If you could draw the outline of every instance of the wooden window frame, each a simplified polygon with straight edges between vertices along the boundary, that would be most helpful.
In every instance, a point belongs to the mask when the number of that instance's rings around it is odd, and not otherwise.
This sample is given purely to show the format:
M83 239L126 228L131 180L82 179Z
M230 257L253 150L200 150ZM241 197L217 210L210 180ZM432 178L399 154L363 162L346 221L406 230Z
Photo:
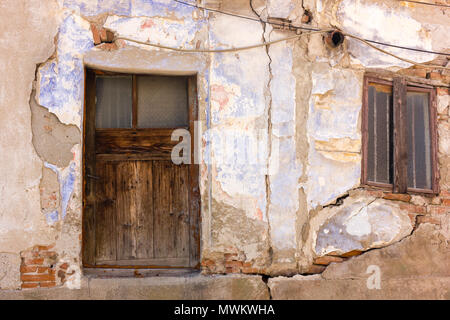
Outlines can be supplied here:
M363 91L362 118L362 154L361 177L361 183L363 187L373 187L388 190L395 193L434 194L439 194L439 175L437 153L437 117L436 94L436 88L432 86L408 81L403 77L394 77L391 79L381 78L371 75L364 76ZM373 83L385 85L392 87L393 98L394 130L393 136L394 142L394 151L393 170L394 182L390 184L369 181L367 176L368 168L368 111L369 105L368 97L369 83ZM406 129L407 101L406 96L407 92L424 92L429 93L429 112L430 130L432 189L411 188L407 187L407 136ZM403 159L399 161L395 159Z

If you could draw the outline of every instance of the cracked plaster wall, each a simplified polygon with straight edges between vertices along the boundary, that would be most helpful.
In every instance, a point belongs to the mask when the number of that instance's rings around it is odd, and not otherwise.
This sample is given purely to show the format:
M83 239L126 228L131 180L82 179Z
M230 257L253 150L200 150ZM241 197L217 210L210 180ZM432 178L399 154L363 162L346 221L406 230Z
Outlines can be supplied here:
M252 267L248 273L289 274L307 271L314 258L334 250L362 250L391 244L410 234L413 224L395 201L379 200L367 207L371 196L351 192L344 205L322 209L360 185L361 143L360 120L363 75L366 70L381 68L396 71L408 65L369 49L350 39L337 49L327 48L319 34L245 51L215 54L186 54L164 51L122 40L117 41L115 50L104 50L94 45L90 23L102 25L122 36L178 47L190 48L243 46L278 39L292 33L274 29L269 25L224 15L208 13L167 0L57 0L51 1L21 1L14 5L7 1L1 4L3 18L1 50L2 72L15 77L1 81L2 128L7 128L2 135L1 183L2 201L0 213L0 252L16 255L33 245L55 243L61 261L67 262L75 272L66 281L66 286L76 288L80 284L81 184L81 144L84 66L114 71L171 74L198 74L199 106L203 132L200 186L202 197L202 260L213 260L212 272L228 272L220 258L227 254ZM264 19L271 17L290 19L299 25L305 8L313 14L312 26L324 28L337 27L364 37L440 51L449 49L448 22L439 10L415 8L388 1L362 0L253 1L253 8L244 0L221 2L220 9ZM448 120L439 123L440 143L441 189L450 187L449 158ZM347 215L354 216L356 234L319 237L323 232L346 224ZM440 113L448 113L448 94L439 98ZM428 54L413 54L407 57L424 62L435 58ZM390 234L382 217L391 217ZM358 200L357 215L349 208ZM13 275L11 283L18 287L17 275ZM374 205L382 206L383 210L371 210ZM36 93L31 92L34 79Z

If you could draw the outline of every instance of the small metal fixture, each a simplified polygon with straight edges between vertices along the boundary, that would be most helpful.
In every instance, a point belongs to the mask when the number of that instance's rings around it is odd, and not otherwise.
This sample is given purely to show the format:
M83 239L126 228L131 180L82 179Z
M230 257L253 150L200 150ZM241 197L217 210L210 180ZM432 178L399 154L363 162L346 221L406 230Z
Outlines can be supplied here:
M325 37L325 41L330 47L335 48L342 44L344 40L345 36L344 35L341 31L337 30L333 30L333 31L328 32Z

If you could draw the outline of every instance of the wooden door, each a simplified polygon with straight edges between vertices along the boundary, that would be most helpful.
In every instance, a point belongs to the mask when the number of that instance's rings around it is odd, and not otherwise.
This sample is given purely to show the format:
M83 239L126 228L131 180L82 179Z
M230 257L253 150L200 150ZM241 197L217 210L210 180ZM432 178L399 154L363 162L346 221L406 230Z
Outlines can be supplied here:
M171 159L172 148L180 142L171 140L171 133L178 128L189 129L193 142L194 122L197 118L196 77L179 77L175 79L157 76L122 75L86 70L86 98L84 132L83 261L85 267L116 267L195 268L199 266L199 207L198 164L174 164ZM181 113L185 119L171 120L167 113L180 113L174 108L186 108L186 114ZM162 122L154 121L158 112L166 119ZM165 105L155 106L163 101L168 103L167 112ZM182 97L176 100L169 95L178 94ZM172 123L179 124L175 127L166 127ZM187 90L185 92L170 92L174 90ZM139 120L138 115L148 120ZM149 110L140 111L141 107ZM105 109L108 114L101 114Z

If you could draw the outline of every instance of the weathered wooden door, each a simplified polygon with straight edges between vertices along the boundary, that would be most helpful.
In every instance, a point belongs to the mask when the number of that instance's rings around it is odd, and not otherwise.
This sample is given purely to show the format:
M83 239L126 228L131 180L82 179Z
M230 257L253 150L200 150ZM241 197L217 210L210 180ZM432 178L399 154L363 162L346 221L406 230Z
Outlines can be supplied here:
M174 164L171 159L172 148L179 142L170 140L174 129L183 128L188 129L194 142L194 122L197 118L196 77L178 77L116 74L86 70L86 93L84 135L84 201L83 224L83 262L85 267L143 266L148 267L184 267L191 268L198 267L199 257L199 207L198 164Z

